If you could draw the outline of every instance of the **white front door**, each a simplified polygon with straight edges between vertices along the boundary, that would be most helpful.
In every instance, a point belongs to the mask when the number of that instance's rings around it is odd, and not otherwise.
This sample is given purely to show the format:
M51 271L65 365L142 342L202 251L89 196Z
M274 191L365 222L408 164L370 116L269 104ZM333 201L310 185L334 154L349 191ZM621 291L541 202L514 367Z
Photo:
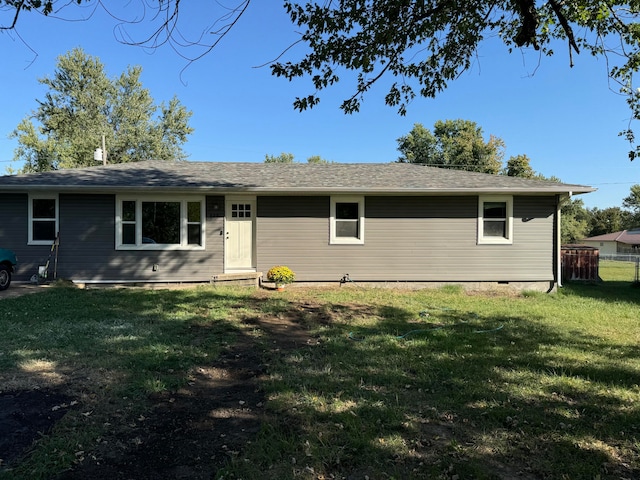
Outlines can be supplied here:
M255 271L254 250L254 224L256 205L255 197L237 197L227 196L225 202L226 206L225 231L225 271Z

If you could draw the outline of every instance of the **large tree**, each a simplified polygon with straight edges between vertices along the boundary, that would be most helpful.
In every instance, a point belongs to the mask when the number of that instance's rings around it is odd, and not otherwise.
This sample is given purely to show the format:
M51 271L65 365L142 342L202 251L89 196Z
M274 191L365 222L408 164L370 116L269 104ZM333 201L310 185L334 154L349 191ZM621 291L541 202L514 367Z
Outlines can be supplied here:
M622 231L632 226L632 215L627 211L616 206L603 209L595 207L591 209L587 210L587 217L589 225L587 235L589 237Z
M523 154L515 156L511 156L508 160L506 166L502 172L504 175L517 177L524 178L533 178L536 176L536 172L533 169L530 164L530 160L528 156Z
M444 168L449 168L495 174L499 173L502 167L502 160L504 153L504 142L499 138L492 135L485 143L482 130L475 122L459 119L455 120L437 121L432 132L419 123L415 124L413 128L408 134L397 139L399 150L401 154L397 161L401 163L415 163Z
M299 59L286 60L295 51L287 49L271 64L272 74L290 79L307 76L313 83L312 94L295 98L294 107L303 110L317 104L322 90L341 80L344 71L356 74L353 94L341 104L345 112L357 111L366 92L383 77L394 78L385 97L386 103L404 114L408 104L415 96L434 97L471 66L480 45L486 38L500 37L509 52L522 48L531 48L540 52L540 61L558 51L567 56L567 66L574 65L574 55L582 52L604 58L603 66L629 102L633 118L640 119L640 93L634 86L634 75L640 68L640 25L637 20L640 7L638 0L625 1L617 0L602 1L518 0L459 2L448 0L364 0L306 1L283 0L283 5L300 36L299 42L308 47ZM131 27L151 26L138 36L126 30L126 12L112 13L113 5L89 0L77 0L56 5L55 0L0 0L0 30L16 28L25 13L35 11L47 15L55 11L57 17L62 17L71 9L86 6L105 9L114 16L120 41L148 48L169 43L175 49L185 46L185 29L193 28L192 19L180 15L189 4L178 0L152 0L144 3L145 11L152 10L150 15L130 17ZM189 43L196 47L191 59L199 58L213 48L230 31L250 6L252 0L232 0L223 6L213 1L209 11L210 27ZM622 132L633 142L633 131ZM629 152L632 159L640 152L640 148Z
M584 206L582 199L569 198L562 206L561 211L561 242L564 244L573 244L579 242L586 237L589 228L588 213Z
M630 194L623 199L623 207L624 207L630 210L629 217L629 227L640 227L640 184L634 184L630 189Z
M635 214L640 214L640 184L634 184L630 189L630 194L623 199L623 205L624 207L632 210Z
M166 160L187 158L181 147L193 130L188 124L191 113L175 97L167 103L155 104L148 90L142 87L140 80L141 67L131 67L115 79L108 79L103 65L97 58L88 55L79 47L59 57L56 70L52 76L38 80L49 89L43 100L39 100L37 109L21 121L12 134L19 142L13 159L25 162L23 171L29 172L94 165L94 151L101 146L104 137L107 152L106 159L109 163L121 163L151 159Z

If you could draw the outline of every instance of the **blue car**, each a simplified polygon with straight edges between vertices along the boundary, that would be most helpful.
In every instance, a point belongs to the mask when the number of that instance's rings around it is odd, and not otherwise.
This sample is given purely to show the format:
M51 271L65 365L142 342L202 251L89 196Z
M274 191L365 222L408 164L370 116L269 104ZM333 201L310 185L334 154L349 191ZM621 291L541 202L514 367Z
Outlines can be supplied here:
M12 274L14 272L17 265L17 258L14 252L10 250L6 249L0 248L0 291L7 289L10 286Z

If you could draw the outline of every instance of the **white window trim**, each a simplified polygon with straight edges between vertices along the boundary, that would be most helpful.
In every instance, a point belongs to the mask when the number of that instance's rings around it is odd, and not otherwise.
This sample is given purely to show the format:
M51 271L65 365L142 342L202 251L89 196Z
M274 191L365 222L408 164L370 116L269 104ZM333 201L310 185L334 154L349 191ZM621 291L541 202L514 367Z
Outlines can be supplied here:
M479 196L478 205L477 238L477 244L513 244L513 197L509 195L487 195L485 196ZM483 216L484 212L484 203L488 202L506 202L506 223L506 237L502 237L484 236L484 220Z
M146 196L116 195L116 201L115 224L115 242L116 250L205 250L206 234L206 202L204 196L162 196L152 195ZM150 244L142 243L142 202L180 202L180 223L181 227L179 244ZM136 244L122 244L122 203L125 201L131 201L135 202L136 214L136 220L135 224L136 234ZM201 245L194 245L188 244L188 211L187 202L200 202L201 210Z
M330 209L330 244L345 244L360 245L364 244L365 223L364 208L365 207L364 196L346 196L339 195L335 196L331 196ZM336 203L358 203L359 238L340 237L336 237Z
M57 235L59 231L59 195L57 194L37 193L39 194L29 194L28 199L28 245L53 245L56 240L33 240L33 199L55 199L55 234Z

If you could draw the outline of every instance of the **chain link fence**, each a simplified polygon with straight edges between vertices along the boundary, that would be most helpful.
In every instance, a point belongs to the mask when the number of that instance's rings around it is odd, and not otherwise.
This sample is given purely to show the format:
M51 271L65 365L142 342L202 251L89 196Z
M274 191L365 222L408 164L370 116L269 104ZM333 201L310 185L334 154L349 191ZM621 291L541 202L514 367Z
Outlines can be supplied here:
M634 276L633 280L634 284L640 284L640 255L628 254L610 254L606 255L600 255L600 260L616 262L623 262L633 265Z

